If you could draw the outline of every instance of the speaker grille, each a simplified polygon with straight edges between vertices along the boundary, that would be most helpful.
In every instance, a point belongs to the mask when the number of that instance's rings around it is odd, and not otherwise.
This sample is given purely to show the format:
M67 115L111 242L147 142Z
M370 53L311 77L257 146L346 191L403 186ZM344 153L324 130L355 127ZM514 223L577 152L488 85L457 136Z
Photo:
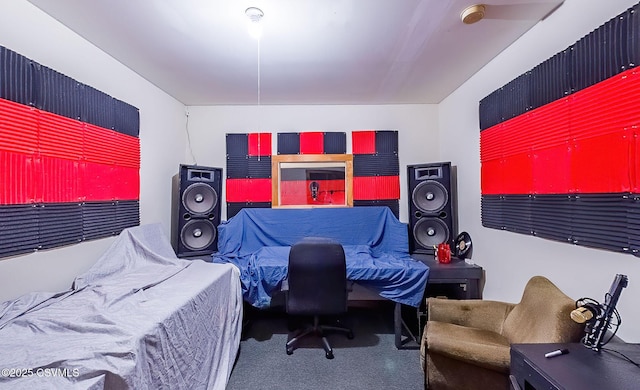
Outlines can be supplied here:
M209 185L202 183L194 183L187 187L183 193L182 200L183 205L188 212L195 214L207 214L211 212L218 203L218 196L215 190Z
M441 243L450 241L451 237L449 227L448 229L447 224L440 219L436 218L421 218L414 226L413 231L413 235L417 243L423 247L430 248Z
M443 209L448 201L448 190L440 183L435 181L430 180L419 183L412 192L412 200L415 206L421 211L427 213L437 212Z
M184 246L193 251L203 250L209 247L214 241L216 237L216 229L213 224L213 223L205 219L199 219L195 220L192 220L186 223L182 229L180 234L181 240Z

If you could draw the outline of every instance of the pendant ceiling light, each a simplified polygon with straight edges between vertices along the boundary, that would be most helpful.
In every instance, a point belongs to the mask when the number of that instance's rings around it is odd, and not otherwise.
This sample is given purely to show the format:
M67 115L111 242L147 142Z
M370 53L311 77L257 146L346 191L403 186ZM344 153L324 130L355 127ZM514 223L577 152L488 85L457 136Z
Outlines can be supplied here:
M256 7L250 7L245 10L245 13L249 19L248 31L251 36L256 39L260 39L262 34L262 28L261 21L264 14L262 10Z

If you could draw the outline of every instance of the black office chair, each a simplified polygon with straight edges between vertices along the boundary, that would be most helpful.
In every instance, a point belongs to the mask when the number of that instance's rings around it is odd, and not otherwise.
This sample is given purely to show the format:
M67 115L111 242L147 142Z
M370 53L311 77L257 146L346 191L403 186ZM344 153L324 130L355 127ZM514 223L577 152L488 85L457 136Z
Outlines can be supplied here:
M311 334L320 335L327 359L334 359L333 351L325 335L326 331L335 331L345 333L349 339L353 338L353 332L347 328L336 326L320 325L320 316L332 316L347 313L347 287L345 254L342 246L338 243L329 239L317 238L306 238L291 247L288 266L288 290L286 294L286 310L288 314L307 316L313 316L313 325L299 331L296 336L289 340L286 345L286 351L290 356L293 352L295 343L302 338Z

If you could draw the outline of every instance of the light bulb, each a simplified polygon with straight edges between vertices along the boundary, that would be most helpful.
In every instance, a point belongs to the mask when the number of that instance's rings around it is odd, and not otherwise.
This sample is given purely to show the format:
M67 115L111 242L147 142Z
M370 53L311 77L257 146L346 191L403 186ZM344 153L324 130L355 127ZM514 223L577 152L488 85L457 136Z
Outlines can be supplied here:
M248 30L249 35L255 39L260 39L262 34L262 26L260 22L264 14L262 10L258 8L254 7L250 7L245 10L245 13L249 19Z

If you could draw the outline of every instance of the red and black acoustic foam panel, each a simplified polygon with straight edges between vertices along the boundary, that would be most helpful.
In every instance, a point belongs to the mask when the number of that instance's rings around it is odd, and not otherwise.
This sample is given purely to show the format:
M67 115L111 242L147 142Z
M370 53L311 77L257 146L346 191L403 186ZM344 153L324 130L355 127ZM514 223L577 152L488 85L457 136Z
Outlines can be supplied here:
M638 214L640 176L639 165L640 151L638 147L640 127L640 71L635 67L640 61L640 21L638 13L640 4L610 20L563 51L489 95L480 102L481 215L483 226L538 236L580 245L639 255L637 234L640 229Z
M277 138L278 148L277 153L280 155L303 154L346 154L346 133L342 132L303 132L301 133L278 133Z
M139 171L140 165L139 114L136 108L37 63L4 47L0 47L0 194L0 257L30 252L118 234L122 229L139 224Z
M226 186L227 218L231 218L243 208L270 208L272 192L271 167L272 142L271 133L246 133L242 134L226 134L227 165L226 170Z
M397 218L399 214L400 182L399 177L398 132L389 130L369 130L365 131L352 131L353 172L353 192L354 206L388 206Z

